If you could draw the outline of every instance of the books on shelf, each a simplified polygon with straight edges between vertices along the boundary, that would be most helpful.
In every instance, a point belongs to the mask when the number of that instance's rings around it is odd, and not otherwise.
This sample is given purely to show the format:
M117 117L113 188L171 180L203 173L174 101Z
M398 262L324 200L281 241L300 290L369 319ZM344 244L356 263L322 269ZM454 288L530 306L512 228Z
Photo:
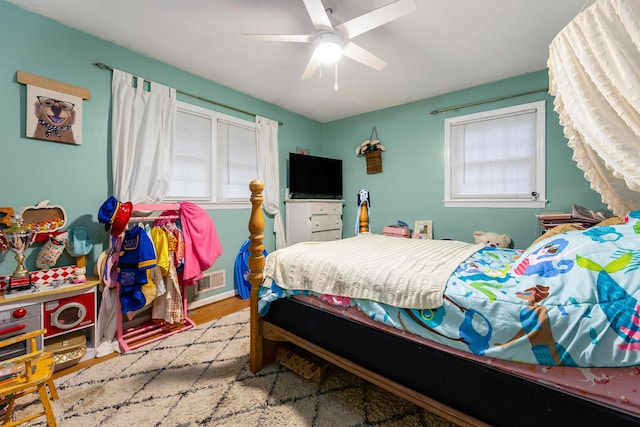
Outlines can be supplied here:
M603 209L598 211L588 209L579 205L573 204L571 212L555 212L541 213L536 215L542 226L545 230L553 228L560 225L569 223L582 226L582 227L587 228L592 226L608 218L613 217L613 214Z
M557 212L553 212L555 213L543 213L536 215L540 220L551 221L557 220L559 221L564 221L573 219L571 213Z
M603 209L598 211L591 210L575 204L573 204L571 214L573 218L585 221L594 223L598 223L604 220L613 216L614 215Z

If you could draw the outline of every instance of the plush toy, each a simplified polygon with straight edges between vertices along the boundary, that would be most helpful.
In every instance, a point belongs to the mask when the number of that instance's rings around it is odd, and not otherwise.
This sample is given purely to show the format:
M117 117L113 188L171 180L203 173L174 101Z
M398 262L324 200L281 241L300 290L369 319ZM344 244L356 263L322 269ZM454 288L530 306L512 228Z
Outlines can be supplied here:
M534 245L543 240L550 237L563 233L574 231L583 231L586 229L584 227L578 224L570 223L565 223L567 224L562 224L548 230L534 241L531 245ZM595 224L594 228L595 227L611 225L618 225L624 223L624 218L620 217L612 217L606 219L599 223Z
M72 283L77 284L84 283L87 281L86 276L86 267L76 267L71 275Z
M534 245L543 240L550 237L560 234L573 231L582 231L586 229L580 225L571 223L566 223L555 227L548 230L534 241L531 245Z
M511 243L511 239L508 235L504 234L501 235L493 232L475 231L473 234L475 239L475 243L480 243L486 246L505 248L509 247Z

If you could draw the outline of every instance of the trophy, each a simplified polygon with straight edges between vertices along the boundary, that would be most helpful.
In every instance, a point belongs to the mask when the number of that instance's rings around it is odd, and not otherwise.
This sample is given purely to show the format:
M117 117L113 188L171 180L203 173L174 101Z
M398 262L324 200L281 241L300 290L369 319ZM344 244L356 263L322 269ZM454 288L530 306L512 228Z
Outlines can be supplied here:
M10 283L9 290L17 290L29 288L31 284L29 271L24 267L23 263L25 258L24 254L33 241L37 233L33 232L30 226L24 226L23 221L22 214L16 214L11 217L10 226L6 229L1 231L7 242L7 247L16 253L15 258L18 264L17 267L10 277Z

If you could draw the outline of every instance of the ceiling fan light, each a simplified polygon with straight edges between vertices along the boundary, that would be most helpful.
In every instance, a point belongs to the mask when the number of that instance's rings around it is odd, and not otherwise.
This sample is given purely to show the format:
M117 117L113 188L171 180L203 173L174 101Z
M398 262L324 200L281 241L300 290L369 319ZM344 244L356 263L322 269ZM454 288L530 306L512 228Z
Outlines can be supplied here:
M342 55L342 39L338 34L330 33L325 33L319 35L316 39L316 45L315 54L319 62L326 64L336 63Z

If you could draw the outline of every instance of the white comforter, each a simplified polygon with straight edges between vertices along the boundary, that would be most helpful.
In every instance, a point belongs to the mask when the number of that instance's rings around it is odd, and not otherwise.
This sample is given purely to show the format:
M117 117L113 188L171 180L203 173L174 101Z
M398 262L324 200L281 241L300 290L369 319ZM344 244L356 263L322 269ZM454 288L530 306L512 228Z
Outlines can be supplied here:
M304 242L275 251L268 255L265 265L265 286L274 282L282 288L314 291L318 293L369 299L399 307L420 309L440 307L443 303L443 294L448 278L463 261L480 249L483 245L447 240L425 240L400 238L364 233L355 237L329 242Z

